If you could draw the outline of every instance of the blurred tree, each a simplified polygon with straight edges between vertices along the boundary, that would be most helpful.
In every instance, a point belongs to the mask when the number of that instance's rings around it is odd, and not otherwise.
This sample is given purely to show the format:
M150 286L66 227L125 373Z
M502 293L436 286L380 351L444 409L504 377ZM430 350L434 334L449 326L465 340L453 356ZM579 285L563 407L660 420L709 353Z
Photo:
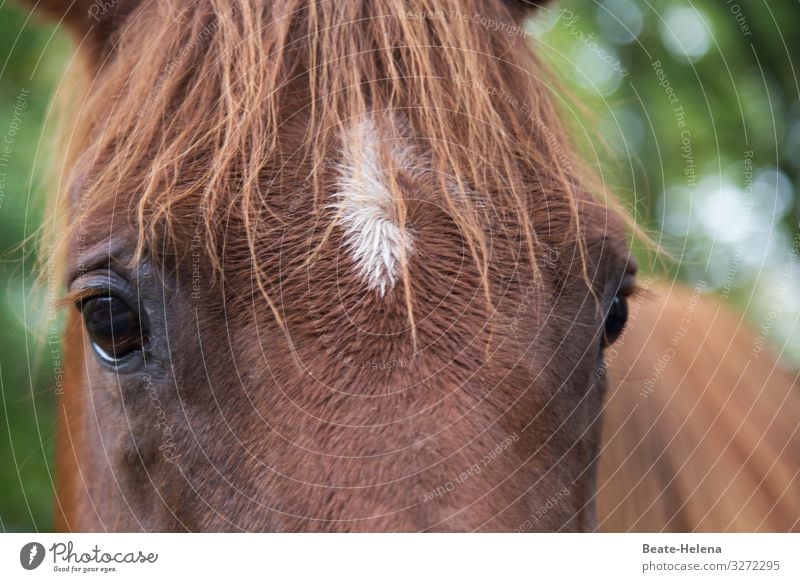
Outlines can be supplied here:
M52 489L50 465L54 432L53 361L49 348L43 349L42 340L48 329L41 319L41 302L35 300L35 235L42 219L39 171L46 167L42 144L42 128L54 89L70 51L68 41L49 27L31 25L25 12L3 3L0 7L0 290L0 457L0 531L50 530L52 515Z
M637 208L639 223L647 225L655 240L677 260L669 264L675 275L689 281L707 280L710 287L746 311L757 326L778 307L784 317L777 318L770 340L784 355L800 363L800 334L796 328L800 304L800 269L786 269L796 261L800 213L800 90L796 66L800 61L800 45L792 41L800 31L800 4L795 0L725 0L717 3L667 0L600 0L596 2L560 2L530 26L540 50L580 102L590 104L595 120L579 115L578 124L597 124L583 134L595 144L595 162L613 190Z

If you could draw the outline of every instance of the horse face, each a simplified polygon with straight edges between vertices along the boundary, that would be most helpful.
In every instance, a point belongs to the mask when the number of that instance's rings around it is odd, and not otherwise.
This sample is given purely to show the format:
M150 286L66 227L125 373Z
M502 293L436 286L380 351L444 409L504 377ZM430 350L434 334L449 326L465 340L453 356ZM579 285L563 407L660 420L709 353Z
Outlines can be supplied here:
M320 530L583 529L592 527L595 464L602 399L606 384L601 350L621 333L632 273L612 239L597 243L589 255L604 258L592 271L593 288L587 287L577 248L543 257L539 279L523 276L519 254L506 252L512 241L498 234L494 241L492 286L501 289L489 320L478 278L446 213L422 203L415 227L411 276L415 286L415 344L397 286L381 294L362 273L341 228L322 251L300 242L314 226L309 215L274 228L276 238L260 247L267 265L288 264L273 291L285 331L256 287L252 269L236 266L214 282L197 249L174 263L130 262L136 238L124 225L102 229L102 240L86 253L75 252L83 266L69 281L77 299L67 356L75 363L74 388L82 414L82 469L99 521L121 529L173 529ZM295 271L315 251L315 262ZM236 235L229 244L244 244Z
M226 37L235 51L258 14L244 15L232 8L230 19L211 20L201 10L184 42L174 42L146 81L131 74L145 59L121 50L102 73L90 109L100 119L75 178L70 199L73 219L67 280L74 308L66 337L69 383L63 406L72 460L62 461L62 472L82 476L62 488L67 526L83 529L214 530L575 530L592 528L600 414L605 384L602 350L621 333L633 271L616 218L552 173L552 164L564 164L562 148L550 148L541 119L510 103L493 110L507 127L474 131L483 101L461 117L446 111L446 100L478 87L434 85L418 97L438 100L439 106L364 108L318 132L303 73L276 98L259 91L274 80L261 60L247 67L248 54L196 48ZM164 40L166 16L142 11L121 38L128 46L148 47ZM158 81L188 54L197 60L184 67L193 79ZM243 84L230 91L221 86L230 66L241 66ZM397 26L397 34L429 34L442 24L433 20L420 27ZM470 161L493 155L508 152L477 172ZM508 171L491 180L482 176L506 162ZM271 133L265 129L278 107L282 117ZM523 149L525 162L512 161L511 146ZM420 81L408 76L403 89L412 94ZM513 43L503 54L528 50ZM498 3L496 17L511 14Z

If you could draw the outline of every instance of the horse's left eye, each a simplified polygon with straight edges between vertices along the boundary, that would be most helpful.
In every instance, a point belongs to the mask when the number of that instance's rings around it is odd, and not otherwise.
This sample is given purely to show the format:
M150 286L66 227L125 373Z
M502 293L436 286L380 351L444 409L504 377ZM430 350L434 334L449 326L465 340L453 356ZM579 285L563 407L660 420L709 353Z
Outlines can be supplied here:
M91 340L94 349L100 357L109 362L114 363L143 347L144 337L139 318L134 310L123 300L112 295L96 297L82 301L80 307L86 329Z
M619 338L624 328L628 318L628 309L627 300L625 296L617 294L614 298L604 321L604 327L603 346L606 347L610 345Z

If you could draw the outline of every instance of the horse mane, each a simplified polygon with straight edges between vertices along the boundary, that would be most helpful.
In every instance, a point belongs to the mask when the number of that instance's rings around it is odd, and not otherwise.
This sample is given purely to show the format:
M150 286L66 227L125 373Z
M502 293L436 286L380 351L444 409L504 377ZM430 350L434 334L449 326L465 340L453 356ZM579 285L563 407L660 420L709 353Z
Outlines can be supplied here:
M259 255L259 239L286 222L279 193L307 184L297 211L319 215L330 211L330 172L341 150L343 129L369 115L390 135L411 136L433 179L435 197L458 227L482 281L487 307L491 310L489 205L513 216L520 225L532 277L539 276L535 252L544 244L557 247L578 242L584 263L584 239L603 236L609 220L588 226L581 221L581 208L598 203L608 212L609 201L582 161L568 142L553 95L554 88L515 17L518 7L476 0L357 0L345 2L203 0L189 3L170 1L145 3L125 18L112 40L111 56L100 66L81 114L89 152L80 165L86 177L79 207L88 213L120 196L131 196L132 226L138 234L137 260L154 249L182 254L195 224L202 224L205 254L216 275L222 274L224 263L248 267L278 321L284 324ZM407 202L392 171L388 171L395 221L401 230L407 228ZM406 312L413 325L413 304L407 257L400 257ZM235 230L246 243L235 248L225 242ZM478 14L488 22L477 24L465 16ZM382 151L383 162L391 170L393 158ZM71 218L67 228L74 231L82 220ZM536 222L549 225L547 233L534 229ZM238 253L238 262L223 258L224 253ZM325 245L326 236L313 245Z

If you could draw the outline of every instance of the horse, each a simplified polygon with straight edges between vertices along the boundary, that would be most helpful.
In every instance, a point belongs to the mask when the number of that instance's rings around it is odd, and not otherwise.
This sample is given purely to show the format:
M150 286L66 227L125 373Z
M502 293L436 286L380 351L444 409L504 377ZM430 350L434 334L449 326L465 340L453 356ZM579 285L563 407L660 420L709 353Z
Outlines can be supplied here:
M661 378L647 398L634 392L670 330L662 318L642 315L649 309L674 310L676 296L638 287L628 241L633 223L578 154L561 119L558 89L526 36L523 22L541 3L521 0L175 1L40 0L35 7L71 29L84 71L61 185L54 199L54 258L65 286L64 389L60 397L56 468L56 528L74 531L572 531L751 527L797 529L794 432L786 433L787 413L775 431L736 433L736 441L760 438L746 460L693 474L677 461L709 462L665 438L687 421L708 423L708 407L725 405L723 387L701 394L700 414L676 417L695 378ZM734 486L737 515L722 492L712 505L696 507L697 489L718 483L737 466L750 489ZM786 401L796 397L789 377L772 384L771 372L742 389L752 396L761 378ZM778 404L758 401L758 428ZM703 353L707 345L686 338L677 349ZM726 407L726 420L749 419L748 411ZM680 406L670 397L668 381L675 382Z

